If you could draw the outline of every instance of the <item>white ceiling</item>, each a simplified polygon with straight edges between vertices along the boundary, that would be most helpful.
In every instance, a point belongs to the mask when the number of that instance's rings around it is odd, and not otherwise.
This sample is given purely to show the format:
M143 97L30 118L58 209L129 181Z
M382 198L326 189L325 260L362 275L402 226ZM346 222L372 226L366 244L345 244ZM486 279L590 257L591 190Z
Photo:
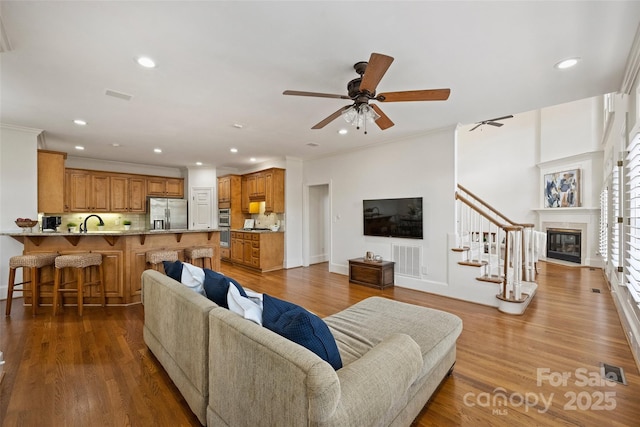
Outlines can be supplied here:
M459 123L466 124L508 114L514 114L619 90L640 15L640 2L532 1L319 2L139 1L99 2L87 1L1 1L0 14L11 49L0 54L0 123L43 129L47 149L65 151L70 155L164 166L191 167L199 160L207 167L249 168L249 156L261 161L288 156L306 159L371 144L383 143ZM309 129L349 101L281 95L286 89L347 95L346 83L357 77L352 64L367 60L373 51L396 58L377 88L381 92L451 87L450 100L441 102L378 103L396 126L383 131L372 125L367 135L352 128L346 136L337 135L340 127L348 127L340 117L320 131ZM143 69L133 61L138 55L149 55L159 63L155 70ZM580 56L578 67L559 71L552 66L563 58ZM105 95L107 89L132 95L130 102ZM78 117L89 123L81 128L71 122ZM151 152L156 147L164 149L162 155ZM75 145L86 146L83 152L74 150ZM229 152L231 146L240 149L236 155Z

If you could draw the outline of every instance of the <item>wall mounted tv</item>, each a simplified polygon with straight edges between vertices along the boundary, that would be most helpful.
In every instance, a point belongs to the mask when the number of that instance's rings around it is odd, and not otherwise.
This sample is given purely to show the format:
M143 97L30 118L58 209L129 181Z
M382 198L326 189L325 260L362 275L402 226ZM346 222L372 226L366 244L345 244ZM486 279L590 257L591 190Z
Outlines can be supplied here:
M403 198L363 200L363 213L364 235L371 236L397 237L404 238L423 239L423 217L422 213L423 201L422 197L416 197L414 198Z

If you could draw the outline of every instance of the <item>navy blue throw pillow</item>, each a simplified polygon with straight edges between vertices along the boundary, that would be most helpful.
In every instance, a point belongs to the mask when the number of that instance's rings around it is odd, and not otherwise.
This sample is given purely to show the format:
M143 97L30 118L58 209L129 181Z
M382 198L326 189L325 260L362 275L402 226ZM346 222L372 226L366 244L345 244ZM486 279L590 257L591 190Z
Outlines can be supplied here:
M204 271L205 276L203 285L208 298L220 306L228 309L227 296L228 288L230 282L234 284L243 297L248 297L242 286L236 281L220 273L205 268Z
M181 261L178 260L174 262L167 261L163 261L163 265L164 269L166 275L179 282L181 282L182 272L183 266Z
M263 326L284 337L308 349L330 364L336 371L342 367L342 361L334 338L325 322L317 316L303 308L292 303L263 294Z

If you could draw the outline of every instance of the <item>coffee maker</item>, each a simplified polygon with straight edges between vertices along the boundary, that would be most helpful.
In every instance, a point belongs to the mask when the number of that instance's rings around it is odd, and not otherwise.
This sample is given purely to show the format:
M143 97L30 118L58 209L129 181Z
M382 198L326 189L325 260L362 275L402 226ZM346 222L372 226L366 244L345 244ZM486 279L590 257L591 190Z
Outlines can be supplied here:
M42 231L45 232L53 232L57 231L57 226L58 228L61 224L61 216L43 216L42 219Z

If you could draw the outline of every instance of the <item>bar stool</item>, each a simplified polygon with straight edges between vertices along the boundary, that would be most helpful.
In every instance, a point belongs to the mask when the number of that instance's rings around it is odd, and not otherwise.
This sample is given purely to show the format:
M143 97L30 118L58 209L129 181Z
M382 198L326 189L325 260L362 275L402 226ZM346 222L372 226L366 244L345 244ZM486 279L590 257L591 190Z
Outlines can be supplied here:
M55 276L54 280L53 313L56 316L60 300L61 310L64 304L60 297L60 293L71 292L77 292L77 307L79 316L83 315L84 286L99 285L101 294L102 306L106 306L106 295L104 279L104 274L102 262L102 254L96 253L79 253L75 254L61 255L55 259ZM73 280L61 283L62 273L65 268L71 268L75 269L75 280ZM99 275L98 280L90 281L86 281L86 270L92 267L98 267ZM77 284L75 289L65 289L66 286L73 283Z
M178 260L178 250L167 250L163 249L161 250L146 251L146 262L152 265L152 268L155 270L160 271L159 266L164 261L174 262Z
M40 285L53 283L51 281L40 283L40 275L42 267L53 265L55 258L59 255L56 253L40 253L36 254L22 255L11 257L9 261L9 269L8 290L6 308L6 316L10 316L12 302L13 296L13 292L22 292L24 296L30 293L32 300L32 315L36 315L39 302L39 289ZM26 268L30 269L30 280L15 284L16 268L23 268L23 277ZM26 289L24 285L31 283L30 289Z
M202 260L202 268L206 268L206 262L208 259L208 268L212 270L213 262L214 251L212 247L192 247L184 249L185 258L185 262L188 262L194 264L194 261L200 259Z

